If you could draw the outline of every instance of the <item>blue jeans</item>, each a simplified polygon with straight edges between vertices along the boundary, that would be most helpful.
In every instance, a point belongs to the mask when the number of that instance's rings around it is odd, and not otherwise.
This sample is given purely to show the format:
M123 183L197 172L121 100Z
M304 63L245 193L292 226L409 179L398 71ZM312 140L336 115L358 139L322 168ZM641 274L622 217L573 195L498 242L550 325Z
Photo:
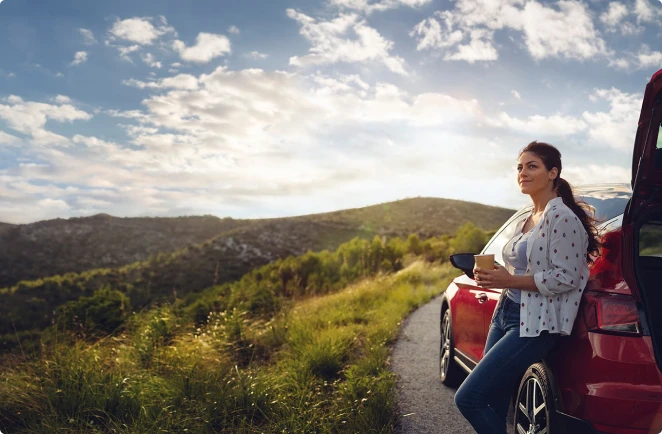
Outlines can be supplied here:
M551 334L544 330L538 337L519 337L520 307L507 296L502 296L500 300L491 323L485 345L484 356L471 373L457 390L454 399L456 405L461 413L479 434L507 434L506 423L508 408L513 391L530 365L539 361L548 354L561 335Z

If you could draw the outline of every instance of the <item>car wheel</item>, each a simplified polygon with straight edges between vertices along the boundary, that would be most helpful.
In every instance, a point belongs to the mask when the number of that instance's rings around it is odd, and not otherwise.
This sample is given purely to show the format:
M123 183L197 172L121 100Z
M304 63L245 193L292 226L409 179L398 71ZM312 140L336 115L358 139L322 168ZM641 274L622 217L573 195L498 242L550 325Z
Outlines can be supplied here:
M440 351L439 362L440 378L443 384L452 387L458 387L462 382L466 376L458 364L454 361L454 351L452 335L452 322L450 308L442 312L440 324Z
M542 363L536 363L529 367L523 376L518 389L514 414L514 423L515 433L520 434L554 434L553 428L556 426L554 418L555 414L553 394L547 369Z

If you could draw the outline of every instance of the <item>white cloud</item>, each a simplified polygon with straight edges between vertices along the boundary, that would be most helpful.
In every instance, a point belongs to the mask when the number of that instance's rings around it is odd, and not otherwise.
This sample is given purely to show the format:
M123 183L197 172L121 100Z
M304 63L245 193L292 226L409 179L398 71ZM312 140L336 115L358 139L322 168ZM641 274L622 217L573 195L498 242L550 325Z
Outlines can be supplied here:
M120 54L120 56L123 60L131 62L131 57L130 59L129 54L140 50L141 47L138 45L132 45L130 46L123 46L117 47Z
M195 76L188 74L180 74L174 77L170 77L153 82L145 82L133 79L123 81L123 84L143 89L147 88L164 89L185 89L192 90L198 88L198 81Z
M37 201L39 206L48 209L53 209L59 211L64 211L69 209L69 205L65 201L61 200L55 200L48 198Z
M578 119L570 116L559 114L549 116L535 115L531 115L524 119L515 118L504 112L485 119L485 123L490 126L510 130L517 133L532 136L540 137L547 136L559 137L568 136L584 131L588 125L582 119Z
M59 104L69 104L72 102L70 98L66 96L62 95L58 95L52 100L55 102Z
M390 71L403 75L408 75L403 58L389 54L394 43L382 37L379 33L356 14L343 14L330 21L319 21L292 9L287 9L287 15L301 24L300 33L313 44L309 54L301 57L295 56L290 58L290 64L296 66L330 64L339 62L354 63L373 61L384 64ZM356 38L348 38L351 33Z
M368 0L329 0L330 4L340 7L362 11L369 14L373 12L386 10L396 8L401 6L418 7L431 3L432 0L378 0L374 1Z
M161 62L157 61L151 53L146 53L141 56L141 58L145 64L149 65L151 67L160 69L162 66Z
M464 60L471 64L477 61L489 61L498 59L498 54L493 44L493 32L483 29L473 29L469 32L470 38L469 44L460 44L456 46L456 51L453 53L447 53L444 58L447 60Z
M435 13L442 20L441 23L435 18L429 18L422 21L418 24L410 31L409 36L413 37L418 36L417 50L433 49L450 47L457 44L463 40L464 35L461 30L454 28L452 12L447 11Z
M216 57L231 53L231 46L230 41L226 36L222 35L206 33L199 33L196 39L196 44L190 47L186 47L185 43L179 40L173 41L173 48L179 53L182 60L200 63L206 63Z
M15 145L19 143L20 139L12 135L6 133L0 130L0 144L9 145Z
M119 39L142 45L150 45L161 36L174 31L172 27L168 26L167 22L164 17L161 17L161 26L155 27L152 23L150 18L142 18L134 17L122 20L117 20L110 29L111 40Z
M60 72L59 72L54 75L58 78L60 78L64 77L64 74Z
M61 136L46 130L44 128L48 120L60 122L72 122L76 120L89 120L92 116L68 103L64 103L66 96L60 96L55 98L60 100L59 105L33 102L25 102L19 97L12 95L5 99L6 104L0 104L0 119L4 120L9 128L24 134L31 135L33 143L39 145L46 145L51 144L63 146L67 144L67 139Z
M639 68L649 68L662 69L662 52L658 51L651 51L647 45L643 44L640 50L637 54L637 59L639 62Z
M88 29L80 28L79 31L83 39L83 43L86 45L93 45L98 43L92 31Z
M619 2L614 1L609 3L608 9L604 13L600 15L600 21L609 27L615 27L622 22L623 19L628 15L628 11L626 6Z
M237 26L233 25L229 27L227 31L232 34L238 34L240 33L240 29Z
M582 116L588 125L588 136L595 143L608 146L614 149L626 151L631 151L641 107L642 95L625 93L615 88L609 89L597 89L590 97L594 102L605 101L609 104L610 108L608 112L584 112Z
M7 74L7 77L10 78L15 78L16 76L16 74L12 72L11 72Z
M516 99L521 100L521 96L518 91L514 90L511 90L511 93Z
M246 54L245 56L252 59L261 60L268 58L270 56L267 54L256 51L252 51L252 52Z
M512 30L520 32L525 46L532 57L537 60L548 58L585 59L609 55L606 44L593 25L590 12L584 4L573 0L559 0L555 8L544 5L535 0L524 2L520 0L458 0L451 11L439 11L433 16L422 21L413 28L409 35L418 39L418 49L439 49L446 53L444 58L448 60L465 60L469 62L495 60L498 56L493 40L493 32L500 30ZM469 44L463 43L469 38Z
M659 21L662 16L662 10L660 10L659 6L656 2L654 7L648 0L636 0L635 2L634 13L637 19L637 23L645 23Z
M476 181L476 192L491 197L515 182L509 173L516 154L516 144L547 136L562 137L621 150L629 147L615 147L619 139L607 144L601 134L612 136L626 135L624 126L632 122L630 101L639 98L614 90L595 90L593 100L609 108L573 117L564 113L534 114L519 119L512 113L483 110L477 99L455 97L441 93L412 93L386 82L369 83L357 75L270 71L258 69L234 70L219 66L212 72L197 76L185 74L145 81L127 80L124 84L138 87L145 94L140 110L104 112L119 119L123 140L77 134L63 140L45 130L48 120L64 122L87 119L92 116L75 108L67 97L56 97L54 105L27 102L15 95L0 101L0 116L12 129L31 136L35 142L59 146L20 145L30 158L0 172L0 220L71 216L103 207L115 215L230 213L250 209L253 202L275 211L286 196L290 213L299 210L291 203L309 203L317 197L350 196L352 191L383 192L392 188L406 196L412 192L448 196L452 190L433 190L457 184L461 179ZM45 197L69 205L58 211L56 202L46 204L55 208L41 212L38 201ZM467 155L481 155L473 165L455 164ZM376 203L389 198L370 195ZM572 166L565 160L567 172L572 175ZM603 166L590 166L591 174Z
M607 11L600 15L600 21L604 24L607 31L610 32L619 32L624 35L633 35L642 31L643 31L643 27L634 24L626 20L630 12L624 4L614 1L609 3Z
M71 63L72 66L78 65L86 62L88 57L88 53L84 51L79 51L75 53L74 59Z

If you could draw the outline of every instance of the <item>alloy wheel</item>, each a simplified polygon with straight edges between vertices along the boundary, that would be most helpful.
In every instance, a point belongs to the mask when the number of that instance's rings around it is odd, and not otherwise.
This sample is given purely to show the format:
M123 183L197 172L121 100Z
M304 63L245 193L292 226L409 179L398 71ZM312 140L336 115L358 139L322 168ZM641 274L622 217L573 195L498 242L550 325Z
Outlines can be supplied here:
M533 377L529 377L525 385L520 390L517 403L515 422L515 426L517 434L548 434L549 426L548 427L547 407L543 390L539 381Z
M447 376L450 363L450 348L451 344L450 337L450 316L447 310L444 316L442 322L441 326L440 359L439 363L440 369L440 376L443 380Z

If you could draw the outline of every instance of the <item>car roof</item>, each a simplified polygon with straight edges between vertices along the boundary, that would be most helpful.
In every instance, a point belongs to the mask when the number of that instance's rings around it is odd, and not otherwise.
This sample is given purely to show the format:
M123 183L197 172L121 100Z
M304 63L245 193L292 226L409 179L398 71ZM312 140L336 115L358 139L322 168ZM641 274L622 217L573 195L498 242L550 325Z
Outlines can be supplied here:
M620 194L624 194L628 196L632 195L632 189L629 183L596 183L594 184L585 184L574 186L572 187L574 194L581 196L589 196L598 197L607 195L608 196L615 196ZM529 210L534 206L529 204L521 208L516 212L518 213Z

